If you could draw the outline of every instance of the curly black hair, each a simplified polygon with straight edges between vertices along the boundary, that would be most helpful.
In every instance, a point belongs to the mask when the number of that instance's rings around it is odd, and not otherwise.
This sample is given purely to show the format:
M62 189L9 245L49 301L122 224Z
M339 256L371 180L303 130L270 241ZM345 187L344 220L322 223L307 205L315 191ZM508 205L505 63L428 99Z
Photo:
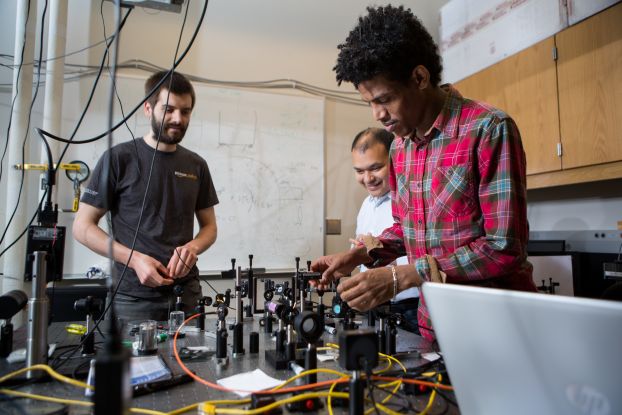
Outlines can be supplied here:
M413 69L420 64L426 67L429 72L432 85L437 86L440 81L442 66L436 43L417 17L413 15L410 9L406 9L402 6L396 7L389 5L382 7L367 7L368 15L364 17L359 17L358 24L349 34L345 42L338 46L339 52L336 65L333 69L336 73L337 83L350 82L356 87L362 82L381 75L390 80L406 83L411 76Z

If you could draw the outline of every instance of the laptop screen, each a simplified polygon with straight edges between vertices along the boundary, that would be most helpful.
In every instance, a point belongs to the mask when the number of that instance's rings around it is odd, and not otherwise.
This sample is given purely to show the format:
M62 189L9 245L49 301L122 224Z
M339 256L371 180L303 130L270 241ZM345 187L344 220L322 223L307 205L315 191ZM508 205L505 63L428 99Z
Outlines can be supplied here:
M622 414L622 312L622 303L607 301L446 284L425 283L422 289L430 311L432 322L462 414L572 414L607 415Z

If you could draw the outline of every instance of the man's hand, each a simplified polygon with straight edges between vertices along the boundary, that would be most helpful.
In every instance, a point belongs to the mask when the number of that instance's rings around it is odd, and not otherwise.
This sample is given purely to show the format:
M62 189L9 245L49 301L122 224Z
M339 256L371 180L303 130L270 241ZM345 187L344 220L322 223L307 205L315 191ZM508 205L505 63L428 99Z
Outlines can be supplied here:
M322 272L322 277L320 281L312 281L311 283L320 289L327 290L332 282L344 276L350 275L354 268L370 259L367 255L365 248L358 247L351 250L318 258L311 263L311 270L315 272Z
M136 251L134 251L131 261L130 266L136 273L141 283L146 286L151 287L165 286L173 284L173 280L169 275L167 268L161 263L155 259L149 256Z
M381 267L379 268L371 269L365 272L357 274L350 278L342 280L337 288L337 290L343 300L347 302L349 306L359 311L367 311L375 307L392 299L393 297L393 279L391 269L387 267Z
M391 267L378 267L358 274L348 279L344 279L337 288L337 290L343 300L347 302L350 307L360 311L367 311L380 305L392 299L395 293L393 291L393 277ZM398 292L413 287L420 287L424 281L418 274L414 266L410 265L395 266L398 283Z
M167 266L168 274L174 279L181 278L187 275L198 260L197 254L194 249L186 245L175 248L175 249L171 258Z

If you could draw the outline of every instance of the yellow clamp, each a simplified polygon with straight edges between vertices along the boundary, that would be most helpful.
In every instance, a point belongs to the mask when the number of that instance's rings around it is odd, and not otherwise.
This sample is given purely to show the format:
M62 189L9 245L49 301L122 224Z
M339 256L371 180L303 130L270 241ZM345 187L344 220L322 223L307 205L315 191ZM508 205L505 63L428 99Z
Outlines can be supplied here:
M18 170L33 170L48 171L48 165L46 164L24 163L26 164L17 164L13 167ZM60 163L60 169L74 171L80 171L81 167L79 164L65 163ZM55 163L54 166L56 168L58 167Z
M216 413L216 406L213 404L209 402L205 402L199 405L199 414L202 415L215 415Z
M79 324L72 324L74 323L67 325L65 328L66 332L70 334L83 335L87 332L87 327L83 325Z

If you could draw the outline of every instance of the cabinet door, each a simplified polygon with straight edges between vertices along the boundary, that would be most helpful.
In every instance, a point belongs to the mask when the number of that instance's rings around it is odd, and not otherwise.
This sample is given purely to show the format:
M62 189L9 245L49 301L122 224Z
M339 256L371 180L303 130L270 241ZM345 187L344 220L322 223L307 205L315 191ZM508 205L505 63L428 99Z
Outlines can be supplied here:
M559 97L561 128L561 140L564 147L562 161L564 169L622 160L622 135L620 128L622 121L622 2L556 35L559 56L558 61Z
M556 70L553 52L554 46L554 38L550 37L466 79L456 83L456 87L465 97L483 101L501 109L510 115L516 122L520 130L527 160L527 174L533 174L561 170L561 161L557 151L559 141L559 124L557 100Z

